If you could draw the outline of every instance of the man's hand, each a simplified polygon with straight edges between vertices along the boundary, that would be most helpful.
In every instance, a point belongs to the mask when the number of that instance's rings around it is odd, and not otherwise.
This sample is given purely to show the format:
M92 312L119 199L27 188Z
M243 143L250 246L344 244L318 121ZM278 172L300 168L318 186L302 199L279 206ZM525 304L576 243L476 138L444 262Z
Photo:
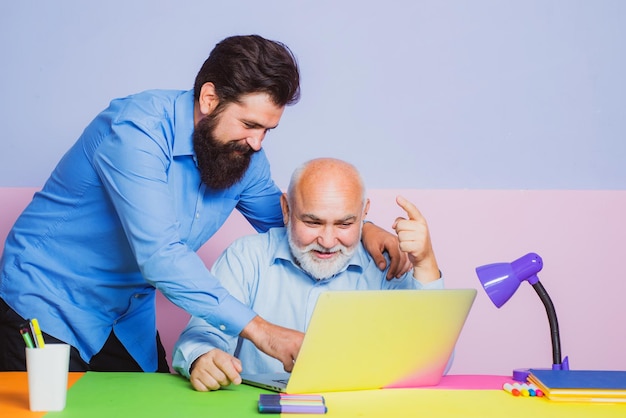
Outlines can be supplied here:
M254 343L257 348L268 355L282 361L285 372L291 372L301 346L304 334L301 332L272 324L266 321L259 316L255 316L242 331L240 335Z
M207 392L205 391L217 390L228 385L233 384L237 385L241 383L241 378L240 374L242 370L241 361L235 357L219 349L214 349L201 356L193 363L190 377L190 381L194 390Z
M391 233L377 226L370 222L366 222L363 226L362 231L362 241L366 249L380 269L383 270L387 267L387 262L383 254L386 250L390 258L390 266L386 276L388 281L395 277L399 277L403 275L412 268L412 266L405 252L401 251L397 237Z
M427 283L438 279L440 275L437 263L432 247L429 231L426 220L414 204L401 196L396 197L397 204L407 213L408 219L398 217L392 226L398 236L400 249L406 253L414 269L413 274L414 278L424 283Z

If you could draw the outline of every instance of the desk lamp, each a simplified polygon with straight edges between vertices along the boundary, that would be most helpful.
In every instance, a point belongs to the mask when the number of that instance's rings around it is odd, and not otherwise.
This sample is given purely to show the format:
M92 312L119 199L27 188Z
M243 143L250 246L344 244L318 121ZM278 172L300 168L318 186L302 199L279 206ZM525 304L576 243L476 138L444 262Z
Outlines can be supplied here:
M570 370L567 356L562 362L561 357L560 337L557 318L553 303L536 274L543 268L543 262L541 257L534 253L529 253L510 263L496 263L477 267L476 272L481 283L487 294L498 309L511 298L518 288L521 282L526 281L532 285L545 307L547 313L550 326L553 359L552 370ZM513 375L514 380L525 381L528 374L528 370L514 370Z

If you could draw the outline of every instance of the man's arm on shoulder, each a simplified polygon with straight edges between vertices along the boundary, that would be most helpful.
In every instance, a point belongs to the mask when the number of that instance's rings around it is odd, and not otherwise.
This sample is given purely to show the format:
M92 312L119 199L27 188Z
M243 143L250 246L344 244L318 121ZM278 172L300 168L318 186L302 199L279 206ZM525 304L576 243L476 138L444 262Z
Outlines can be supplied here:
M362 233L362 243L381 271L387 270L386 278L389 280L395 277L400 277L411 269L411 264L406 253L400 250L399 243L397 236L370 222L364 222ZM386 252L389 256L389 260L384 256Z

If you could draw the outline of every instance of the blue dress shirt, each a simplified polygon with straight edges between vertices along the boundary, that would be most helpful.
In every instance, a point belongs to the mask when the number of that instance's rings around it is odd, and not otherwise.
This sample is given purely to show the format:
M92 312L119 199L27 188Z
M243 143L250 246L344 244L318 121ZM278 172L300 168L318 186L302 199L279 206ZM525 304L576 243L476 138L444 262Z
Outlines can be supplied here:
M201 181L193 150L194 108L193 91L170 91L154 90L115 100L89 124L78 140L61 160L44 186L16 222L7 239L1 263L0 295L21 317L38 319L43 331L78 348L82 358L87 361L100 350L112 330L144 371L155 371L157 367L156 346L155 289L159 290L171 301L193 315L217 325L229 335L238 335L256 313L229 295L195 252L220 228L234 208L238 209L259 232L283 224L279 201L280 190L271 179L269 163L263 151L255 153L244 177L236 185L224 190L208 189Z
M386 272L381 272L361 243L346 267L333 277L319 281L311 277L296 264L290 250L286 235L286 228L272 228L268 233L245 236L232 243L214 264L212 271L233 296L240 300L269 322L304 332L309 322L317 299L321 292L333 290L421 289L443 289L443 278L424 285L413 278L412 271L397 279L386 280ZM239 358L246 373L284 372L281 362L261 352L250 341L230 335L196 317L192 317L175 345L173 359L173 365L176 371L188 378L190 365L200 356L214 348L218 348Z

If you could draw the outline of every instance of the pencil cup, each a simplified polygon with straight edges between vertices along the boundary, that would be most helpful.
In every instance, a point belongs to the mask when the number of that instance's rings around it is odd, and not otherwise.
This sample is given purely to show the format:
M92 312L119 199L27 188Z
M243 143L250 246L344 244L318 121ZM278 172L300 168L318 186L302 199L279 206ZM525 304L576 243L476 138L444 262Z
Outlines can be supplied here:
M29 393L29 402L31 411L60 411L64 409L66 402L68 373L69 371L69 351L70 346L67 344L47 344L42 348L26 348L26 359Z

